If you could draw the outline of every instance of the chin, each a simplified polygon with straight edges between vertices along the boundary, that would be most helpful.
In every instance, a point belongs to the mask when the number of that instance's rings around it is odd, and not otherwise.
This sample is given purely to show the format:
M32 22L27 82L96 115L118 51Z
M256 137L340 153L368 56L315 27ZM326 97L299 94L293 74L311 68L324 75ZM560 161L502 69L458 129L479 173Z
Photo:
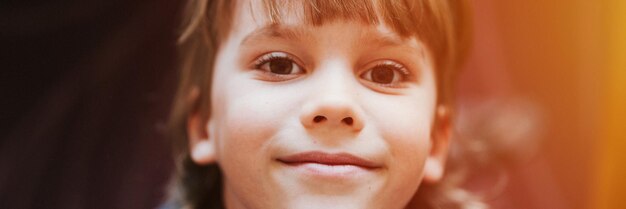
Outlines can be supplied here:
M285 208L294 209L355 209L373 209L388 208L374 203L371 198L369 200L365 200L364 198L356 196L327 196L307 195L303 195L296 199L291 201L287 204Z

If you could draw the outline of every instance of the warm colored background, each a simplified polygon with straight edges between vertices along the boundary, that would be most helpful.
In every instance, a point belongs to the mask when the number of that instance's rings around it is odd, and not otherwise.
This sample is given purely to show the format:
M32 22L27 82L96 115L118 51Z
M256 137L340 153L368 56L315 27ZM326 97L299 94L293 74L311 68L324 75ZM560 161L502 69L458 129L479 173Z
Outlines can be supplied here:
M475 49L465 72L478 72L464 78L466 83L479 78L490 87L482 84L481 88L465 88L469 97L521 98L539 107L540 116L535 121L540 126L535 129L539 143L534 152L526 152L530 159L511 161L509 186L493 204L502 208L626 208L626 202L622 195L625 191L626 157L622 149L626 148L626 18L626 3L621 1L511 1L484 0L472 2L475 10ZM524 142L519 140L519 145L523 146Z
M626 206L626 198L623 197L626 192L626 153L624 150L626 147L626 11L626 1L616 0L606 0L606 9L605 14L606 22L603 24L604 28L608 54L606 58L608 65L606 76L604 80L604 88L606 89L603 94L602 107L603 110L602 115L605 122L602 123L603 127L599 133L600 137L600 145L596 152L599 157L597 158L597 164L594 168L596 174L593 179L593 188L594 194L592 207L605 209L612 208L620 208Z
M527 158L519 160L509 160L505 166L510 176L507 188L495 199L494 204L500 208L589 208L593 190L592 181L598 160L597 151L603 138L599 135L603 122L600 116L605 105L602 93L606 91L603 86L608 67L604 58L607 53L605 46L606 31L603 25L603 5L597 2L585 1L510 1L483 0L473 1L475 21L475 40L474 51L463 78L468 87L479 84L480 88L461 88L462 95L478 98L494 98L499 100L511 97L521 99L535 106L540 115L534 119L537 125L532 131L536 132L535 138L516 139L514 147L522 147L530 142L539 144L523 153ZM510 124L507 129L517 129L516 124Z
M144 0L124 1L66 0L62 1L17 1L5 3L0 8L0 47L2 108L0 140L0 208L153 208L160 202L172 164L163 130L176 81L174 29L178 21L180 2L163 0L150 1ZM496 165L483 169L474 188L483 192L492 180L491 170L506 170L509 183L500 191L488 197L495 208L516 209L540 208L561 209L623 208L626 200L620 195L626 193L626 151L626 85L626 2L619 0L591 1L522 1L474 0L474 48L460 80L459 91L460 106L474 108L494 103L496 108L522 113L535 124L519 137L512 137L520 127L516 122L506 126L503 132L512 136L508 146L516 148Z

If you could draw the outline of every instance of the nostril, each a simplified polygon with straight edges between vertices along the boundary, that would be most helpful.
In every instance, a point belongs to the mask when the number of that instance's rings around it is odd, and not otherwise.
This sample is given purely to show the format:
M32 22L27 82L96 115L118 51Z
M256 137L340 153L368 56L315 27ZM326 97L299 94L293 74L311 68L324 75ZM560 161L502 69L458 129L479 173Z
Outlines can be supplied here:
M347 117L343 119L342 122L348 125L352 125L353 123L353 118L351 117Z
M315 116L313 120L315 123L319 123L325 121L326 119L326 117L322 116L318 116L320 115L316 116Z

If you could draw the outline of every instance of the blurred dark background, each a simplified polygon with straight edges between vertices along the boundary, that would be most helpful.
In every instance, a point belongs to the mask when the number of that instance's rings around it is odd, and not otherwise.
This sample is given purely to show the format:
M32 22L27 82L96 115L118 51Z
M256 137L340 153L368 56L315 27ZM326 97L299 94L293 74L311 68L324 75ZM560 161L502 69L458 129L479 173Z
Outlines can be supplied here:
M175 30L179 21L181 2L166 0L109 0L105 1L87 0L67 0L63 1L3 1L0 5L1 116L0 167L0 209L49 208L154 208L162 199L173 163L165 136L165 126L176 83L175 60Z

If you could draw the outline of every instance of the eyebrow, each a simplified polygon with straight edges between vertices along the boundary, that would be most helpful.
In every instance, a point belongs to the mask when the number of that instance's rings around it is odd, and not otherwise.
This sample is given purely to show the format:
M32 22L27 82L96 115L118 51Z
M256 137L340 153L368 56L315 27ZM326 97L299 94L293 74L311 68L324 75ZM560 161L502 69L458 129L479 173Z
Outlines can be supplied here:
M271 24L266 26L259 28L253 31L249 34L241 41L240 45L246 45L252 42L269 38L275 38L282 39L290 41L296 41L313 40L313 37L310 35L303 29L296 27L290 27L282 26L278 24Z
M381 34L371 37L363 37L360 39L365 40L371 40L375 45L380 47L385 46L402 46L406 44L401 38L390 34Z
M371 41L371 45L377 47L391 47L400 48L405 50L409 50L423 57L424 50L423 46L417 37L414 39L408 38L404 38L392 33L384 33L371 36L364 35L364 37L361 37L361 40Z

